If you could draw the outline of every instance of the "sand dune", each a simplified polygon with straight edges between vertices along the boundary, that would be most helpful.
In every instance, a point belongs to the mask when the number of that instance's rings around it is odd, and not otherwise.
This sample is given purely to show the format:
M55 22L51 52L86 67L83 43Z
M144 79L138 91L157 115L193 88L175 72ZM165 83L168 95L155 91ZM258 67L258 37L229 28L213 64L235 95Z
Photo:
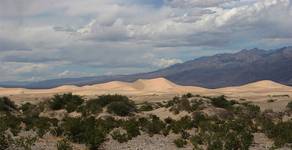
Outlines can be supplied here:
M282 85L282 84L267 80L262 80L264 81L260 81L252 83L251 83L241 86L230 87L215 89L215 91L228 92L252 92L250 91L257 92L255 91L261 92L268 91L272 92L279 91L292 91L292 87L284 85Z
M150 79L146 80L144 79L140 79L132 83L132 88L133 87L138 90L155 91L162 91L166 92L175 88L179 86L175 84L164 78L156 78L154 79Z
M266 80L248 84L242 86L230 87L215 89L207 89L199 87L191 86L184 86L178 85L166 79L162 78L157 78L153 79L140 79L134 82L126 82L114 81L106 83L101 84L91 85L81 87L70 85L61 86L56 88L48 89L33 89L11 88L0 88L0 95L3 96L19 95L20 96L24 94L28 95L43 94L49 94L66 93L71 92L74 94L85 95L85 96L105 94L113 94L136 95L147 95L156 94L160 95L167 94L183 94L189 92L197 94L215 94L234 95L243 96L266 95L288 94L292 93L292 87L287 86L271 81Z
M255 88L270 89L276 89L287 88L291 88L291 87L284 85L268 80L262 80L264 81L260 81L248 84L241 86L241 88L249 88L247 89Z

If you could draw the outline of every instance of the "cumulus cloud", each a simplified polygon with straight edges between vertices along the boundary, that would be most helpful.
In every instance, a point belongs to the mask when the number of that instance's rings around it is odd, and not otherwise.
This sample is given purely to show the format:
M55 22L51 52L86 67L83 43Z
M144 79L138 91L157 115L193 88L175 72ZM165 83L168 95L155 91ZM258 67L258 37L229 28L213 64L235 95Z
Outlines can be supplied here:
M125 74L150 71L162 68L200 56L220 52L216 50L228 51L256 47L267 48L291 45L292 41L292 19L291 0L143 0L139 1L127 0L88 0L84 1L76 0L25 0L1 0L0 5L0 70L1 80L37 80L51 78L111 74Z

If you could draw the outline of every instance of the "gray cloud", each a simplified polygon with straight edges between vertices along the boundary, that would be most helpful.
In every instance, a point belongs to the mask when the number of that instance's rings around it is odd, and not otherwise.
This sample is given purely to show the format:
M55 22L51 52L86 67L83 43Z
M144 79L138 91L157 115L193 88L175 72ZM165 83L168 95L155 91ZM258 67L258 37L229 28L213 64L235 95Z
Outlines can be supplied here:
M223 51L239 50L244 48L257 47L267 48L279 46L292 45L292 33L290 29L292 25L291 0L166 0L157 7L155 3L136 3L118 0L88 0L84 1L76 0L49 0L45 1L31 0L24 2L20 0L2 0L0 4L0 70L1 80L37 80L51 78L111 74L125 74L149 71L164 67L203 55L209 55Z

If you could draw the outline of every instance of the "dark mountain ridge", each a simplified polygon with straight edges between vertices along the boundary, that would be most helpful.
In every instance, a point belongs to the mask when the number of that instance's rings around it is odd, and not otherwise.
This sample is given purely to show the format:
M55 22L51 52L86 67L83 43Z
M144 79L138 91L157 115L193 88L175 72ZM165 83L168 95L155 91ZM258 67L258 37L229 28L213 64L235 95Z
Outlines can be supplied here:
M212 56L203 57L185 62L185 63L178 64L159 70L153 72L129 75L103 76L92 77L74 78L56 79L24 84L23 83L18 85L14 83L12 86L8 84L0 84L3 87L14 87L37 88L49 88L71 84L80 86L107 82L115 80L122 81L133 81L139 79L146 79L150 78L163 77L178 84L185 85L199 86L209 88L217 88L229 86L237 86L261 80L270 80L287 85L292 85L292 46L268 51L255 48L256 49L245 50L235 53L231 53L219 54Z

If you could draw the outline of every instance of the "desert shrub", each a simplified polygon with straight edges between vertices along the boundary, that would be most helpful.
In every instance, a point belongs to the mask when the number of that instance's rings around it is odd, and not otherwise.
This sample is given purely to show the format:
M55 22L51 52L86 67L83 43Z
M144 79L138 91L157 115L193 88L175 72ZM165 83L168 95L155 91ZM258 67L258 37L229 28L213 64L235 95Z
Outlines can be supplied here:
M222 96L211 98L211 101L212 105L216 107L228 109L229 108L232 106L232 103L226 99L226 98L223 94Z
M5 116L1 116L0 119L0 132L3 132L9 129L10 129L11 132L15 135L16 135L20 132L21 128L20 126L21 122L21 118L19 118L15 116L10 114L6 114Z
M195 96L191 93L186 93L188 94L185 94L181 97L184 98L190 98Z
M180 120L176 121L175 120L172 124L171 122L171 127L174 133L179 133L185 130L190 129L194 127L194 123L191 118L192 117L186 116L184 118L183 116Z
M174 122L175 120L169 117L168 117L164 119L165 123L170 124Z
M45 109L41 107L45 107L43 105L43 103L41 103L37 105L35 105L30 103L26 103L22 105L21 104L20 110L22 110L23 114L27 117L38 117L40 113Z
M24 114L28 114L32 112L30 111L34 109L38 106L36 105L34 105L30 103L24 103L26 104L22 104L20 107L20 108Z
M191 109L192 111L196 111L199 107L199 106L203 104L203 101L201 100L200 100L195 99L191 100Z
M57 149L60 150L73 150L73 148L69 141L65 139L58 141L57 144Z
M167 105L166 103L165 107L168 108L175 105L176 104L177 104L180 99L180 98L176 96L171 100L167 101Z
M37 139L37 137L28 136L26 137L19 137L14 140L13 143L16 147L18 149L31 150L32 145L33 146Z
M131 114L132 112L136 111L136 109L135 105L133 105L129 103L121 101L116 101L118 102L113 102L108 105L107 110L110 114L111 113L121 116L127 116Z
M141 111L149 111L153 110L153 107L150 103L146 102L144 103L143 103L141 107L138 109Z
M90 114L97 114L102 112L103 110L102 106L99 104L99 100L97 99L90 99L92 100L88 100L85 105L80 107L79 112L82 112L83 115L86 116Z
M5 150L9 148L9 137L8 139L7 135L4 135L6 134L2 131L0 131L0 150Z
M90 149L98 149L101 143L105 142L105 137L107 132L106 128L98 121L93 117L88 117L90 118L65 118L64 121L61 126L64 130L64 134L72 141L78 143L86 144L89 148Z
M120 95L116 95L118 94L114 95L105 95L99 96L97 100L98 100L99 105L103 107L107 106L107 105L112 103L115 102L124 102L130 104L130 103L133 104L133 100L132 102L128 97Z
M292 101L288 103L286 107L290 110L292 110Z
M207 150L219 150L223 149L223 144L221 140L213 140L215 141L211 141L208 143Z
M86 142L85 142L87 146L88 146L90 150L94 150L98 149L103 142L104 142L106 137L104 136L106 136L104 132L100 129L95 128L92 132L91 130L91 133L86 132L86 134L88 137L86 138Z
M128 138L131 139L134 137L135 137L141 134L140 132L139 123L140 122L136 121L136 119L130 119L130 120L123 122L123 127L127 132Z
M286 144L291 143L292 143L292 122L291 120L286 122L273 123L273 121L269 118L262 118L261 120L261 124L264 132L268 137L274 140L276 146L280 147Z
M111 137L115 140L116 140L121 143L127 142L129 139L128 135L126 134L128 133L123 133L119 130L115 130L111 133Z
M156 102L156 107L157 105L156 109L157 107L160 108L166 106L164 104L160 102Z
M162 134L165 136L168 136L171 130L171 126L170 125L166 125L162 130Z
M266 101L269 103L271 103L276 101L276 99L270 99Z
M182 138L185 139L187 139L191 136L187 131L183 130L180 132Z
M161 132L164 128L165 127L165 123L159 119L160 118L155 115L151 115L149 119L145 118L139 118L139 123L142 128L142 130L149 134L151 136L153 136L155 134L160 134Z
M246 103L241 104L244 106L244 107L240 109L239 113L236 113L240 116L242 117L251 118L249 119L257 117L260 113L260 107L252 104Z
M68 112L72 112L76 110L84 101L83 98L77 95L73 95L72 93L68 93L68 94L59 95L55 95L50 102L50 108L54 110L66 109Z
M17 110L17 107L13 101L12 101L7 97L0 97L0 111L6 111L7 112L8 111Z
M197 125L202 121L208 120L207 119L203 113L201 112L195 112L192 114L192 118L195 125Z
M32 129L36 131L39 136L40 137L41 137L45 134L50 131L51 127L56 126L58 121L56 119L52 119L44 117L32 116L26 116L23 120L23 121L26 125L26 129L28 130Z
M215 150L220 149L248 149L251 144L252 144L253 140L252 130L250 126L249 121L247 123L245 119L238 118L238 119L233 118L232 120L219 120L215 118L209 118L207 119L199 122L198 126L199 130L199 134L195 135L195 141L194 139L192 143L197 144L196 140L198 139L201 140L200 143L205 143L202 145L207 145L207 149Z
M201 137L197 135L193 135L195 136L191 136L190 141L196 148L198 145L202 145L203 143L203 141L202 137Z
M178 105L178 108L181 112L182 110L190 112L192 109L190 103L190 101L188 99L184 98L183 98L179 101Z
M178 138L180 139L177 139L173 141L175 145L179 148L183 148L187 143L188 142L184 139Z
M57 127L53 127L50 131L51 134L57 137L62 136L64 132L63 128L59 126L55 126Z

